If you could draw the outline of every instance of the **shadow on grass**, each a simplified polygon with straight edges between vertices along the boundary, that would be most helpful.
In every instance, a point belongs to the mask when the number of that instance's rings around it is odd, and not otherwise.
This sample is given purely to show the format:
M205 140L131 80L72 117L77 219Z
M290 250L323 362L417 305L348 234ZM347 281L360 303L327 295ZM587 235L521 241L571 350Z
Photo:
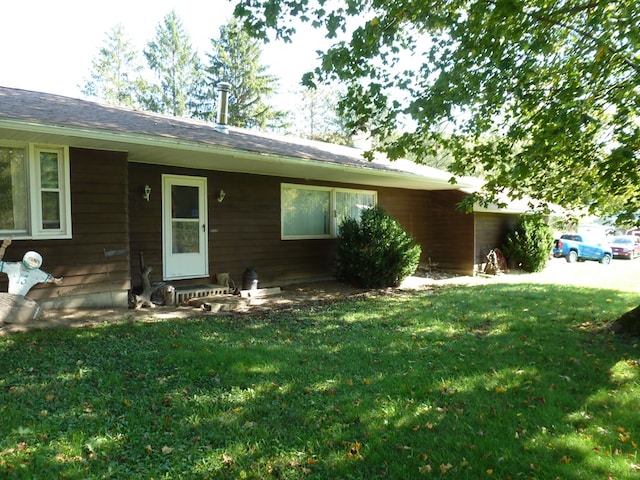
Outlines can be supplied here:
M0 339L0 358L5 369L1 384L0 471L18 478L353 478L477 478L493 474L497 478L635 478L638 474L637 444L640 440L638 354L636 343L595 332L582 327L612 320L639 302L636 294L524 284L505 284L396 294L268 315L259 319L246 316L20 334Z

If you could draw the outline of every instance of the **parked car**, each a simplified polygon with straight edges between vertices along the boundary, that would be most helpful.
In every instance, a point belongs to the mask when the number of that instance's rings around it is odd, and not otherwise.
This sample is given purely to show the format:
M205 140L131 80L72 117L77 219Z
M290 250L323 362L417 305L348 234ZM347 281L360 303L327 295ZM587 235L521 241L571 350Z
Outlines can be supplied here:
M614 258L625 258L631 260L640 255L640 237L635 235L626 235L622 236L615 236L610 242L612 253Z
M557 258L564 257L566 261L572 263L578 261L594 260L604 264L609 264L613 255L611 247L603 240L588 240L581 235L573 234L564 234L558 239L554 241L553 256Z

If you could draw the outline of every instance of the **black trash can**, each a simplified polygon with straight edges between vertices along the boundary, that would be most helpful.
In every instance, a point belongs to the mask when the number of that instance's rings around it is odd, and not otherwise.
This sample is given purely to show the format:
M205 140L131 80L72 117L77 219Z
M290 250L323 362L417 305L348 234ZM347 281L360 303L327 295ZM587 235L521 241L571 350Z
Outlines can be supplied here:
M258 286L258 275L253 267L248 267L244 272L242 278L242 290L257 290Z

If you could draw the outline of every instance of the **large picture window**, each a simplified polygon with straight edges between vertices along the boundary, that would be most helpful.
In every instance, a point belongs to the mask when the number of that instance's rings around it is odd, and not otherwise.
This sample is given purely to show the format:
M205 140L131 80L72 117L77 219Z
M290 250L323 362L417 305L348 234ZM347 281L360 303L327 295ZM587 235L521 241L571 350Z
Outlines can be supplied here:
M68 149L64 147L57 147L8 143L0 142L0 235L21 238L69 238L71 234L69 176Z
M359 190L288 184L282 184L281 191L281 226L283 239L326 238L335 237L338 233L339 225L348 217L358 219L363 209L369 208L375 205L377 201L376 192Z

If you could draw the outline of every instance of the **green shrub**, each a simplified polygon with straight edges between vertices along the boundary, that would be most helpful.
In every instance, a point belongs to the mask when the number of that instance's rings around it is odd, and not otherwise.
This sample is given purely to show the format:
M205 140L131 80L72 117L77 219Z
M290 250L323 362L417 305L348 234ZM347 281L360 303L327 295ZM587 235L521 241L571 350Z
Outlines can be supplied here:
M399 223L393 219L380 207L377 206L363 211L359 220L352 218L345 219L340 226L337 255L336 278L347 283L358 285L367 288L378 288L399 285L403 279L415 272L418 265L421 253L421 249L405 231Z
M527 272L538 272L544 269L549 259L550 252L553 246L553 234L550 228L540 215L523 215L518 218L513 231L507 235L506 243L503 247L503 251L505 255L510 261L510 263L514 263Z

